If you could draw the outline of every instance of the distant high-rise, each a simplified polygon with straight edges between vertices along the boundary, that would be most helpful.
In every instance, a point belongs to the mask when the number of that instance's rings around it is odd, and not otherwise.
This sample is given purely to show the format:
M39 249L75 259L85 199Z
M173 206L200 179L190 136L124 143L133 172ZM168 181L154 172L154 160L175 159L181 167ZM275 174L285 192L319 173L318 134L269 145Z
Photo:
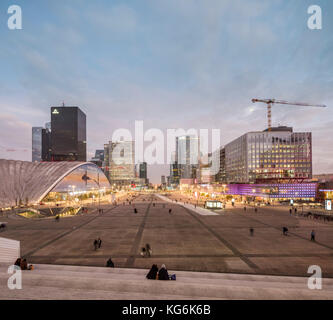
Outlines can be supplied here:
M73 106L61 106L57 107L51 107L51 161L86 161L86 115L79 107Z
M199 138L195 136L181 136L176 138L176 161L178 165L178 174L181 179L193 179L197 178L197 172L199 168Z
M103 164L104 158L104 149L102 150L96 150L95 152L95 156L92 158L90 162L94 163L95 164L99 167L101 168Z
M51 133L49 129L48 128L38 127L33 127L32 130L32 162L50 161L50 151Z
M41 127L32 127L32 162L38 162L42 161L42 132L43 128Z
M145 162L141 163L140 162L139 169L139 178L143 179L147 179L147 163Z
M114 142L110 141L109 143L104 145L104 162L105 172L109 180L113 184L126 185L130 184L134 182L136 178L135 161L135 156L134 141L124 141Z

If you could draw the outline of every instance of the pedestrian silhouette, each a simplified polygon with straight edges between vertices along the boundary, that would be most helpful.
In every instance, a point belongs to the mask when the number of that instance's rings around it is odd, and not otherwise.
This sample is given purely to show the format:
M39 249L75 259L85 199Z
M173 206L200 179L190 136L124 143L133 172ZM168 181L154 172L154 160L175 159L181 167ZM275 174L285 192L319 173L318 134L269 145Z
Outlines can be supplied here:
M311 241L315 241L315 230L312 230L311 233Z
M98 245L98 241L95 239L93 243L95 251L96 249L97 251Z

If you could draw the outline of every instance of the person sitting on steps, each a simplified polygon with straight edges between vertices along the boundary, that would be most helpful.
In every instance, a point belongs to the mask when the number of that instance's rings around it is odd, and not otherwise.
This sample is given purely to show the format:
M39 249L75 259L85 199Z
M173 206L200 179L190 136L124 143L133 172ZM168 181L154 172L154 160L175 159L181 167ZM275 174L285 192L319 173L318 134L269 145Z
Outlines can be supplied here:
M157 279L158 270L158 266L155 264L153 264L150 270L146 276L147 279L153 280Z

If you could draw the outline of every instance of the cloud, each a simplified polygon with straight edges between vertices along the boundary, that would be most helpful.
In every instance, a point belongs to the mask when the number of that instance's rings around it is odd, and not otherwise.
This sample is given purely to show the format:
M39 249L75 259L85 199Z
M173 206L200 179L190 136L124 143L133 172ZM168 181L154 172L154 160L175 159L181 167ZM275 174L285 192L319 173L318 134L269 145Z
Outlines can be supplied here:
M222 145L248 131L263 130L267 125L265 104L252 104L251 98L274 98L327 104L331 106L333 101L333 79L331 21L326 20L323 31L311 33L306 27L306 6L301 2L273 1L256 1L246 2L239 0L228 1L214 0L208 1L186 0L116 2L72 0L47 3L38 1L30 5L30 11L41 18L35 22L32 14L25 11L26 28L19 33L0 33L2 41L0 86L1 112L9 118L2 118L0 124L8 130L12 130L5 122L15 123L23 135L10 141L11 145L5 144L3 138L0 145L21 151L30 145L30 134L20 121L30 125L42 125L49 120L49 107L65 101L66 105L78 105L86 112L88 127L88 151L90 156L111 138L113 131L118 128L133 129L135 120L144 120L145 128L220 128L222 133ZM332 163L328 137L333 135L329 125L333 115L331 109L324 110L273 106L273 123L290 124L297 130L313 131L314 159L314 171L324 171L331 168Z
M19 160L24 160L31 161L31 125L26 122L21 120L10 114L5 114L1 113L0 116L0 158Z

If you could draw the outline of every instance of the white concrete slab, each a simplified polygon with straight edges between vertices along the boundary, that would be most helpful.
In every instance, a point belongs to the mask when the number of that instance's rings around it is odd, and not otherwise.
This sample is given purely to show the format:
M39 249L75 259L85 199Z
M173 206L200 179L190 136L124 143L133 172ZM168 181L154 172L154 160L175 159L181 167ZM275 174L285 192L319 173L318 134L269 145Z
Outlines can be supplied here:
M162 200L175 204L177 204L184 207L201 215L208 216L214 216L218 215L218 214L210 210L200 207L195 207L195 205L191 204L186 204L179 202L176 203L176 202L172 200L167 197L163 196L159 194L154 194Z

